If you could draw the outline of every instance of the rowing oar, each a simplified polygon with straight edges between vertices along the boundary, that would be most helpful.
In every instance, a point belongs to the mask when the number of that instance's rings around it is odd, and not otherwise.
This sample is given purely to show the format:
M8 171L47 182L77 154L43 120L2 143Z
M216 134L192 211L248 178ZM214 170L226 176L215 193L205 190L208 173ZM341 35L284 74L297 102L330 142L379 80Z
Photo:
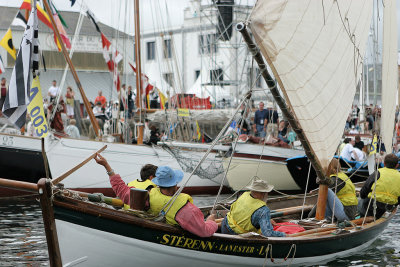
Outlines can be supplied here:
M293 207L281 209L273 210L271 212L271 218L275 218L284 216L294 214L299 213L304 209L305 212L306 211L310 211L313 207L313 205L308 205L303 207L301 206Z
M288 236L293 237L303 236L312 235L325 235L335 231L339 229L338 227L322 227L320 228L316 228L312 229L297 233L291 234ZM361 219L357 219L350 221L353 224L358 225L362 224L363 218L359 218ZM366 222L372 222L374 221L374 217L370 216L366 218ZM344 229L352 229L355 227L347 227Z
M101 153L103 151L107 148L107 144L100 149L76 166L52 181L53 186L54 185L56 185L59 183L67 177L86 164L95 157L97 153Z

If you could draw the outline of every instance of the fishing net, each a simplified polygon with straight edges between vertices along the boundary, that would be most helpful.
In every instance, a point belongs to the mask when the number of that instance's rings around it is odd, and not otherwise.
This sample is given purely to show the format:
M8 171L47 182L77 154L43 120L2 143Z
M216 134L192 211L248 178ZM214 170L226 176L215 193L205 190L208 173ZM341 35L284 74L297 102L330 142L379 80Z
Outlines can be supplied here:
M184 172L191 173L195 168L202 157L202 153L194 153L190 150L183 150L177 147L169 146L166 143L161 146L174 157ZM211 158L206 158L193 174L203 179L207 179L214 180L221 178L224 172L222 161L222 159L215 158L216 154L212 154Z

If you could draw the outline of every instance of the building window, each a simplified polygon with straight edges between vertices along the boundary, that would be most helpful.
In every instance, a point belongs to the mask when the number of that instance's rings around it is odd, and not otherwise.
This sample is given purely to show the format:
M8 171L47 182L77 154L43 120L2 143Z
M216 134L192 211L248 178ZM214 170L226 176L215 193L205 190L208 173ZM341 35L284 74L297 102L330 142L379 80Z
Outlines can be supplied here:
M216 84L217 84L222 81L223 81L223 70L221 69L217 69L213 70L210 70L210 79L211 83Z
M217 42L217 35L215 34L207 34L203 35L199 35L199 53L202 54L208 54L215 53L218 51Z
M248 68L247 77L247 81L248 87L252 87L253 85L258 88L261 88L261 84L262 78L260 70L257 68Z
M200 74L200 70L195 70L195 79L194 80L196 81Z
M168 40L164 40L164 46L163 48L164 58L172 58L172 52L171 43L171 39L166 39Z
M169 85L172 87L174 87L174 84L173 73L164 73L163 76L164 79L168 84Z
M146 43L147 47L147 60L155 60L155 43L153 40L152 42L148 42Z

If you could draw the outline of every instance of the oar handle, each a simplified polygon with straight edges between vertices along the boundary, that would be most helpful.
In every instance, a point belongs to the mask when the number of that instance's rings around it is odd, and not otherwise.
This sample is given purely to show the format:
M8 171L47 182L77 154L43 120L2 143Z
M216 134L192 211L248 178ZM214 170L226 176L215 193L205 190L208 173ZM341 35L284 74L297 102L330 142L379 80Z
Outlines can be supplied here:
M14 189L31 192L37 192L37 184L26 182L19 181L1 178L0 179L0 187L2 187Z
M53 186L54 185L56 185L59 183L67 177L83 166L95 157L97 153L101 153L103 151L107 148L107 145L104 146L89 157L76 166L60 176L52 181Z

